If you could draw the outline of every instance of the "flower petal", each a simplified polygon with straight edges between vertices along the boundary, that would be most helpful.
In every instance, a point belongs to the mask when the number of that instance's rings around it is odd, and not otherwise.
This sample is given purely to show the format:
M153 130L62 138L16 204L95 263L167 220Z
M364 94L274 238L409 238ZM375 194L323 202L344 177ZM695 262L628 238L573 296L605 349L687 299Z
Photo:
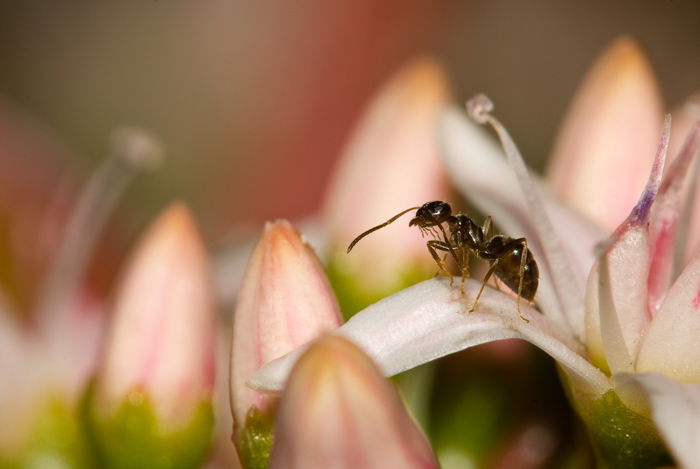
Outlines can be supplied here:
M589 385L593 392L602 392L609 388L608 379L577 353L577 343L546 318L521 301L520 308L522 314L529 322L518 317L515 306L516 299L489 287L485 289L475 313L466 313L482 283L469 278L465 283L465 294L461 296L458 288L451 288L447 279L431 279L408 288L363 310L334 332L348 338L359 346L377 363L385 375L392 375L438 358L482 343L508 338L523 338L538 346L555 358L564 368ZM289 355L269 363L255 373L249 383L254 389L281 390L291 368L303 350L297 349Z
M644 183L660 126L662 110L660 95L652 70L639 46L631 39L622 37L609 46L592 68L578 91L560 131L549 169L548 179L552 182L555 192L584 213L611 230L617 226L629 211Z
M124 271L123 278L115 299L113 319L106 342L105 355L98 380L96 405L103 415L113 412L134 389L145 393L153 401L158 417L175 426L187 423L201 402L210 400L215 377L214 358L216 344L214 299L209 260L200 234L189 209L181 203L174 203L157 218L142 237Z
M249 262L235 309L231 356L230 393L231 405L237 430L245 424L248 411L253 405L262 411L267 405L267 398L249 389L245 384L255 370L264 364L317 337L321 332L336 328L342 321L336 299L323 269L315 254L299 232L287 220L279 220L267 224Z
M629 377L638 383L644 390L648 399L652 417L662 437L666 442L677 463L685 469L700 469L700 385L683 383L676 381L658 373L637 373Z
M638 371L657 371L684 382L700 382L700 322L700 256L697 257L687 266L672 286L661 308L649 325L639 352L636 367Z
M343 253L339 260L347 271L363 270L361 277L362 283L376 289L376 284L388 284L394 288L394 275L415 259L425 260L425 242L416 231L406 229L407 222L388 226L362 241L362 249L356 250L352 256L345 256L345 249L357 235L407 208L420 205L431 200L444 200L448 191L443 169L439 162L435 121L449 94L447 82L443 71L437 63L427 58L419 58L408 63L376 94L355 130L335 170L324 205L323 213L330 238L330 248ZM367 265L372 265L372 269L363 269Z
M679 154L673 161L663 179L658 196L654 204L650 229L651 233L652 247L650 274L648 279L649 291L649 310L652 316L656 314L663 301L672 278L675 259L674 254L676 242L676 233L683 205L683 199L684 177L693 158L700 147L700 121L685 132L687 137Z
M586 341L593 358L598 357L602 349L612 373L632 371L641 342L641 337L650 318L648 312L648 286L650 255L648 226L651 211L661 183L670 136L670 117L667 116L661 141L658 147L654 163L645 188L630 214L603 246L605 250L592 270L588 285L586 304Z
M270 468L381 468L390 467L413 468L437 468L438 464L427 440L405 409L397 392L365 354L349 341L336 335L327 335L312 344L296 364L280 401L274 447L270 463Z

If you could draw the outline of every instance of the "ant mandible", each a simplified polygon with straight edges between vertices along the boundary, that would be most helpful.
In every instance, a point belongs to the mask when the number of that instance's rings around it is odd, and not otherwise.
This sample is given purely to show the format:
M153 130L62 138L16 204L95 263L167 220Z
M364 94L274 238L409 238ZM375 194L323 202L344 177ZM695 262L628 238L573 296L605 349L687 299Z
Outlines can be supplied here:
M490 216L486 218L482 226L477 225L473 220L463 213L452 214L451 206L447 202L439 201L431 201L419 207L412 207L397 214L387 221L364 232L355 238L350 244L347 250L348 254L360 240L371 233L388 225L412 210L417 210L415 216L409 221L409 226L417 226L424 235L427 234L435 238L427 241L427 247L439 270L450 277L450 284L453 285L453 274L447 269L446 258L451 255L461 272L461 291L464 292L464 282L468 274L469 255L472 251L479 257L489 262L490 266L482 282L481 287L471 308L470 313L475 311L483 291L490 277L494 275L504 283L509 289L517 294L517 311L522 320L529 322L520 312L520 297L532 303L538 287L539 275L537 264L531 252L528 248L526 238L512 238L501 235L493 235ZM440 257L438 251L445 253L444 259Z

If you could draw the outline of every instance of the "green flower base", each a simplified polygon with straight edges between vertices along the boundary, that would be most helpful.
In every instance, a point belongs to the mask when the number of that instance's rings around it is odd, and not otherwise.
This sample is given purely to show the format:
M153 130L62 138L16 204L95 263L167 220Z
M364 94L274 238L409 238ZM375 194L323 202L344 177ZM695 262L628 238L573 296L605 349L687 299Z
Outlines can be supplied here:
M78 469L95 467L90 458L90 454L79 424L78 412L67 403L65 399L57 397L46 401L46 406L37 413L38 417L29 430L26 442L10 454L5 454L0 451L0 468L9 469L18 469L48 467ZM12 422L4 422L10 426Z
M138 469L182 469L199 468L207 455L210 447L214 420L212 405L210 401L201 402L192 413L189 423L183 427L173 428L157 417L150 399L144 395L132 394L131 399L126 397L115 413L108 416L98 415L93 404L95 386L91 386L87 392L84 404L84 419L89 432L98 466L103 468Z
M406 269L392 277L392 284L370 285L362 279L362 272L349 270L342 262L332 259L328 263L326 270L332 286L336 294L345 320L370 305L413 284L432 278L436 268L432 266L428 266L424 263L416 262L407 265Z
M245 425L238 438L237 445L239 456L243 465L247 469L267 469L273 444L274 420L272 412L262 412L255 407L252 407L247 414Z
M578 413L583 418L596 451L599 467L614 469L648 469L674 464L652 421L648 417L638 414L627 407L612 389L596 399L591 400L580 396L574 398Z

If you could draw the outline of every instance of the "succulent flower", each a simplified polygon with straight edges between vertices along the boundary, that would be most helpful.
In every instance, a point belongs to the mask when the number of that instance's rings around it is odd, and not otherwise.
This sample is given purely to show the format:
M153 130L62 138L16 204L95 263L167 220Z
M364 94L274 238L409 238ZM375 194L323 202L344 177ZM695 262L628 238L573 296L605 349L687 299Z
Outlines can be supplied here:
M428 441L406 411L394 386L384 378L374 364L356 345L339 336L326 335L308 347L295 366L279 403L275 444L270 463L270 468L382 468L391 467L414 468L434 468L439 467Z
M645 145L622 146L611 129L594 129L595 113L586 120L577 112L593 112L589 106L577 105L569 122L580 121L581 135L570 128L559 148L571 148L571 141L583 136L599 145L600 154L612 154L637 168L646 148L654 158L651 173L636 204L611 235L547 191L543 182L533 179L505 128L492 115L492 103L481 94L468 102L469 115L477 122L491 125L502 142L507 161L483 130L455 110L445 110L440 121L446 168L459 189L511 235L525 235L541 269L540 287L534 308L518 300L495 289L487 288L475 312L467 313L482 282L468 278L463 293L443 279L433 279L414 285L363 310L334 333L355 342L389 376L467 347L504 338L521 338L534 344L556 359L572 400L588 428L601 462L614 467L653 467L670 462L665 443L676 461L686 467L697 467L700 433L695 430L698 413L699 390L697 299L700 258L694 256L680 274L674 274L674 239L682 207L682 178L693 155L697 154L699 125L693 126L681 151L663 175L670 136L670 117L666 122L656 153ZM625 116L624 125L634 128L627 120L643 119L638 128L652 131L657 102L637 78L629 78L620 89L600 85L601 74L624 81L619 73L645 74L648 67L638 65L643 59L636 47L625 38L614 45L584 85L582 93L610 92L578 99L596 104L607 114L616 112ZM292 366L302 351L298 350L261 368L253 377L250 384L261 389L281 389ZM621 207L638 173L597 172L604 192L619 187ZM576 176L588 177L590 190L596 192L585 170L568 171L563 163L567 188L577 187ZM576 156L576 168L587 163L586 152ZM626 114L616 107L633 107L634 113ZM611 208L605 199L597 207ZM607 200L619 200L613 191ZM620 210L615 208L600 223ZM610 68L621 67L616 74Z
M40 169L29 167L31 173L10 183L11 192L2 194L3 202L2 217L8 217L9 226L0 236L3 251L2 284L0 291L0 379L6 385L0 386L0 466L23 467L62 465L69 467L90 467L90 460L76 411L84 388L94 370L103 322L105 297L91 284L88 272L97 242L108 218L123 191L138 172L156 164L162 157L160 146L150 134L140 129L124 128L116 133L109 153L66 211L62 207L66 202L59 192L54 193L48 208L33 200L40 188L35 187L29 205L15 203L25 184L31 187L34 181L49 185ZM13 136L4 142L3 157L20 157L18 162L20 169L39 154L44 157L55 148L44 149L42 136L15 128L11 121L3 121L4 131ZM22 142L22 137L35 138L36 142ZM101 252L100 259L105 262L105 252Z
M448 191L447 178L440 163L435 122L449 95L447 80L440 66L430 58L417 58L402 67L373 96L339 159L329 183L322 214L322 224L328 246L325 250L329 275L340 300L343 313L348 317L373 302L413 283L435 271L433 261L425 258L425 242L416 232L405 230L405 222L387 226L368 237L348 256L346 250L351 241L360 233L385 220L391 215L429 200L446 198Z
M214 357L216 342L213 288L206 251L188 209L183 204L174 204L157 219L143 237L127 266L113 306L113 320L105 343L104 356L94 385L87 395L87 418L101 463L106 467L155 467L166 468L191 467L202 461L208 450L213 420L212 403L215 364Z
M273 414L276 399L251 389L246 384L255 370L264 364L315 338L323 332L337 328L342 322L336 299L318 258L299 232L288 221L280 220L266 225L248 264L234 314L233 336L231 344L230 401L234 419L234 442L246 467L266 467L270 449Z

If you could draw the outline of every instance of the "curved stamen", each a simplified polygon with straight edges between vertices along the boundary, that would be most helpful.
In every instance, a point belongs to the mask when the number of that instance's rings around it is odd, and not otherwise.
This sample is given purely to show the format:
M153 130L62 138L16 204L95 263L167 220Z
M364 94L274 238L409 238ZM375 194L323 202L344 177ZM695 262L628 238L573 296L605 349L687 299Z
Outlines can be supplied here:
M134 127L123 127L114 131L111 140L111 152L90 177L67 220L60 244L45 278L43 288L39 296L38 311L43 314L58 311L64 311L75 295L89 260L93 252L100 233L118 201L128 185L139 172L154 169L160 164L163 158L163 150L157 139L147 131Z
M493 104L487 96L480 94L467 101L467 109L470 116L477 122L484 124L488 123L497 133L509 162L515 173L524 196L526 204L533 219L533 224L542 243L546 243L547 248L543 250L545 260L553 273L552 279L555 286L555 291L568 323L569 327L577 339L582 341L584 337L584 309L583 293L577 285L575 276L566 254L547 214L520 152L505 128L498 120L491 115Z

